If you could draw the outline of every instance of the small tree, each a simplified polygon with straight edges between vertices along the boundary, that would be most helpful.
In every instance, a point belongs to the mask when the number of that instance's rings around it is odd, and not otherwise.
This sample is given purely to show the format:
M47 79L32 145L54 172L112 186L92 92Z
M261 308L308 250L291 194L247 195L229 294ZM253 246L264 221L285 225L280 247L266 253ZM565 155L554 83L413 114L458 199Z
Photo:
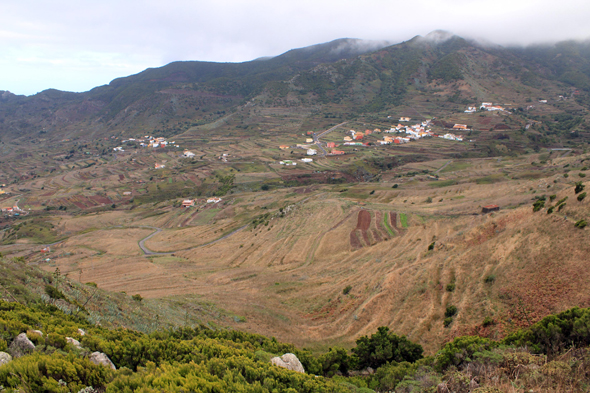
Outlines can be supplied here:
M453 305L451 305L447 307L445 313L445 317L452 317L456 315L458 310L457 311L457 307Z
M535 201L533 205L533 212L536 212L540 210L544 207L545 203L545 201L544 199L540 199L536 201Z
M586 197L587 193L585 192L582 193L577 196L577 200L580 201L581 201Z
M585 187L585 185L580 181L575 183L575 194L577 194L583 191Z
M412 342L404 336L398 336L389 331L389 327L383 326L378 328L377 332L369 337L365 336L360 337L356 342L357 346L351 350L355 355L358 363L357 368L362 369L369 367L376 369L388 362L394 361L397 362L414 362L422 358L423 354L423 348L418 344Z

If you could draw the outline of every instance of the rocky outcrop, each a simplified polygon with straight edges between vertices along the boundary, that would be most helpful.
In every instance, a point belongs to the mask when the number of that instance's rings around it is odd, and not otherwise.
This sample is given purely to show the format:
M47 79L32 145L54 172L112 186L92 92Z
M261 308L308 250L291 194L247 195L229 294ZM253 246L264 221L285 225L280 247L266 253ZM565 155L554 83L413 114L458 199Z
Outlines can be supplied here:
M86 335L85 331L79 328L77 330L80 335L80 336L84 336Z
M30 353L35 349L35 345L30 341L25 333L21 333L13 340L8 349L8 353L14 358L18 358Z
M280 357L275 357L271 359L271 363L277 366L285 368L296 372L305 373L305 371L302 365L297 356L291 353L287 353Z
M75 347L79 349L81 349L82 348L80 343L79 341L75 339L70 337L66 337L66 340L68 344L70 344Z
M11 360L12 362L12 356L9 354L5 352L0 352L0 366L9 363Z
M89 356L89 360L93 363L97 365L102 365L110 368L114 370L116 370L115 366L105 353L98 352L94 352Z

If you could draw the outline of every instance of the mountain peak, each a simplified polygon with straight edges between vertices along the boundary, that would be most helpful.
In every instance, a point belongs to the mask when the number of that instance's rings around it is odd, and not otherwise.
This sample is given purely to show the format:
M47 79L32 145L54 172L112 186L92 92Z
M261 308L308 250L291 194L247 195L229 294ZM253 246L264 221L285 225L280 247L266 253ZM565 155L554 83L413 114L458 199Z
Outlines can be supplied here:
M451 32L443 30L434 30L425 36L424 39L428 41L432 42L436 44L444 42L456 36Z

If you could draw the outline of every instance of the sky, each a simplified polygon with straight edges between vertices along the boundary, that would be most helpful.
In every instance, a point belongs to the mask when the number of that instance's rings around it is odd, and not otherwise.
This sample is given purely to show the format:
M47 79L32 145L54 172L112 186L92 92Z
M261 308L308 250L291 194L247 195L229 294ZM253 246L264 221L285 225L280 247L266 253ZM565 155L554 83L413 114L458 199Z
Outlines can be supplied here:
M465 38L475 38L506 46L554 42L567 39L590 39L590 0L497 0L493 1L449 0L217 0L0 0L0 89L17 94L31 95L49 88L78 92L109 83L113 79L134 74L151 67L160 67L173 61L190 60L225 62L242 62L265 56L276 56L289 50L343 38L357 38L371 40L385 40L396 43L439 29L450 31Z

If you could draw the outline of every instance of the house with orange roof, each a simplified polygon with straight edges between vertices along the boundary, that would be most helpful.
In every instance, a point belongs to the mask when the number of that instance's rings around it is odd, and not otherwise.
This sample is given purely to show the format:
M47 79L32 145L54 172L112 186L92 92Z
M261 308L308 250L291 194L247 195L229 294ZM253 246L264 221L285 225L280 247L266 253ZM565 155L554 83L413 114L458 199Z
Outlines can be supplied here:
M327 142L327 148L335 148L336 146L335 142Z
M182 205L182 207L186 208L191 207L195 205L195 200L191 200L189 199L187 200L183 200Z

